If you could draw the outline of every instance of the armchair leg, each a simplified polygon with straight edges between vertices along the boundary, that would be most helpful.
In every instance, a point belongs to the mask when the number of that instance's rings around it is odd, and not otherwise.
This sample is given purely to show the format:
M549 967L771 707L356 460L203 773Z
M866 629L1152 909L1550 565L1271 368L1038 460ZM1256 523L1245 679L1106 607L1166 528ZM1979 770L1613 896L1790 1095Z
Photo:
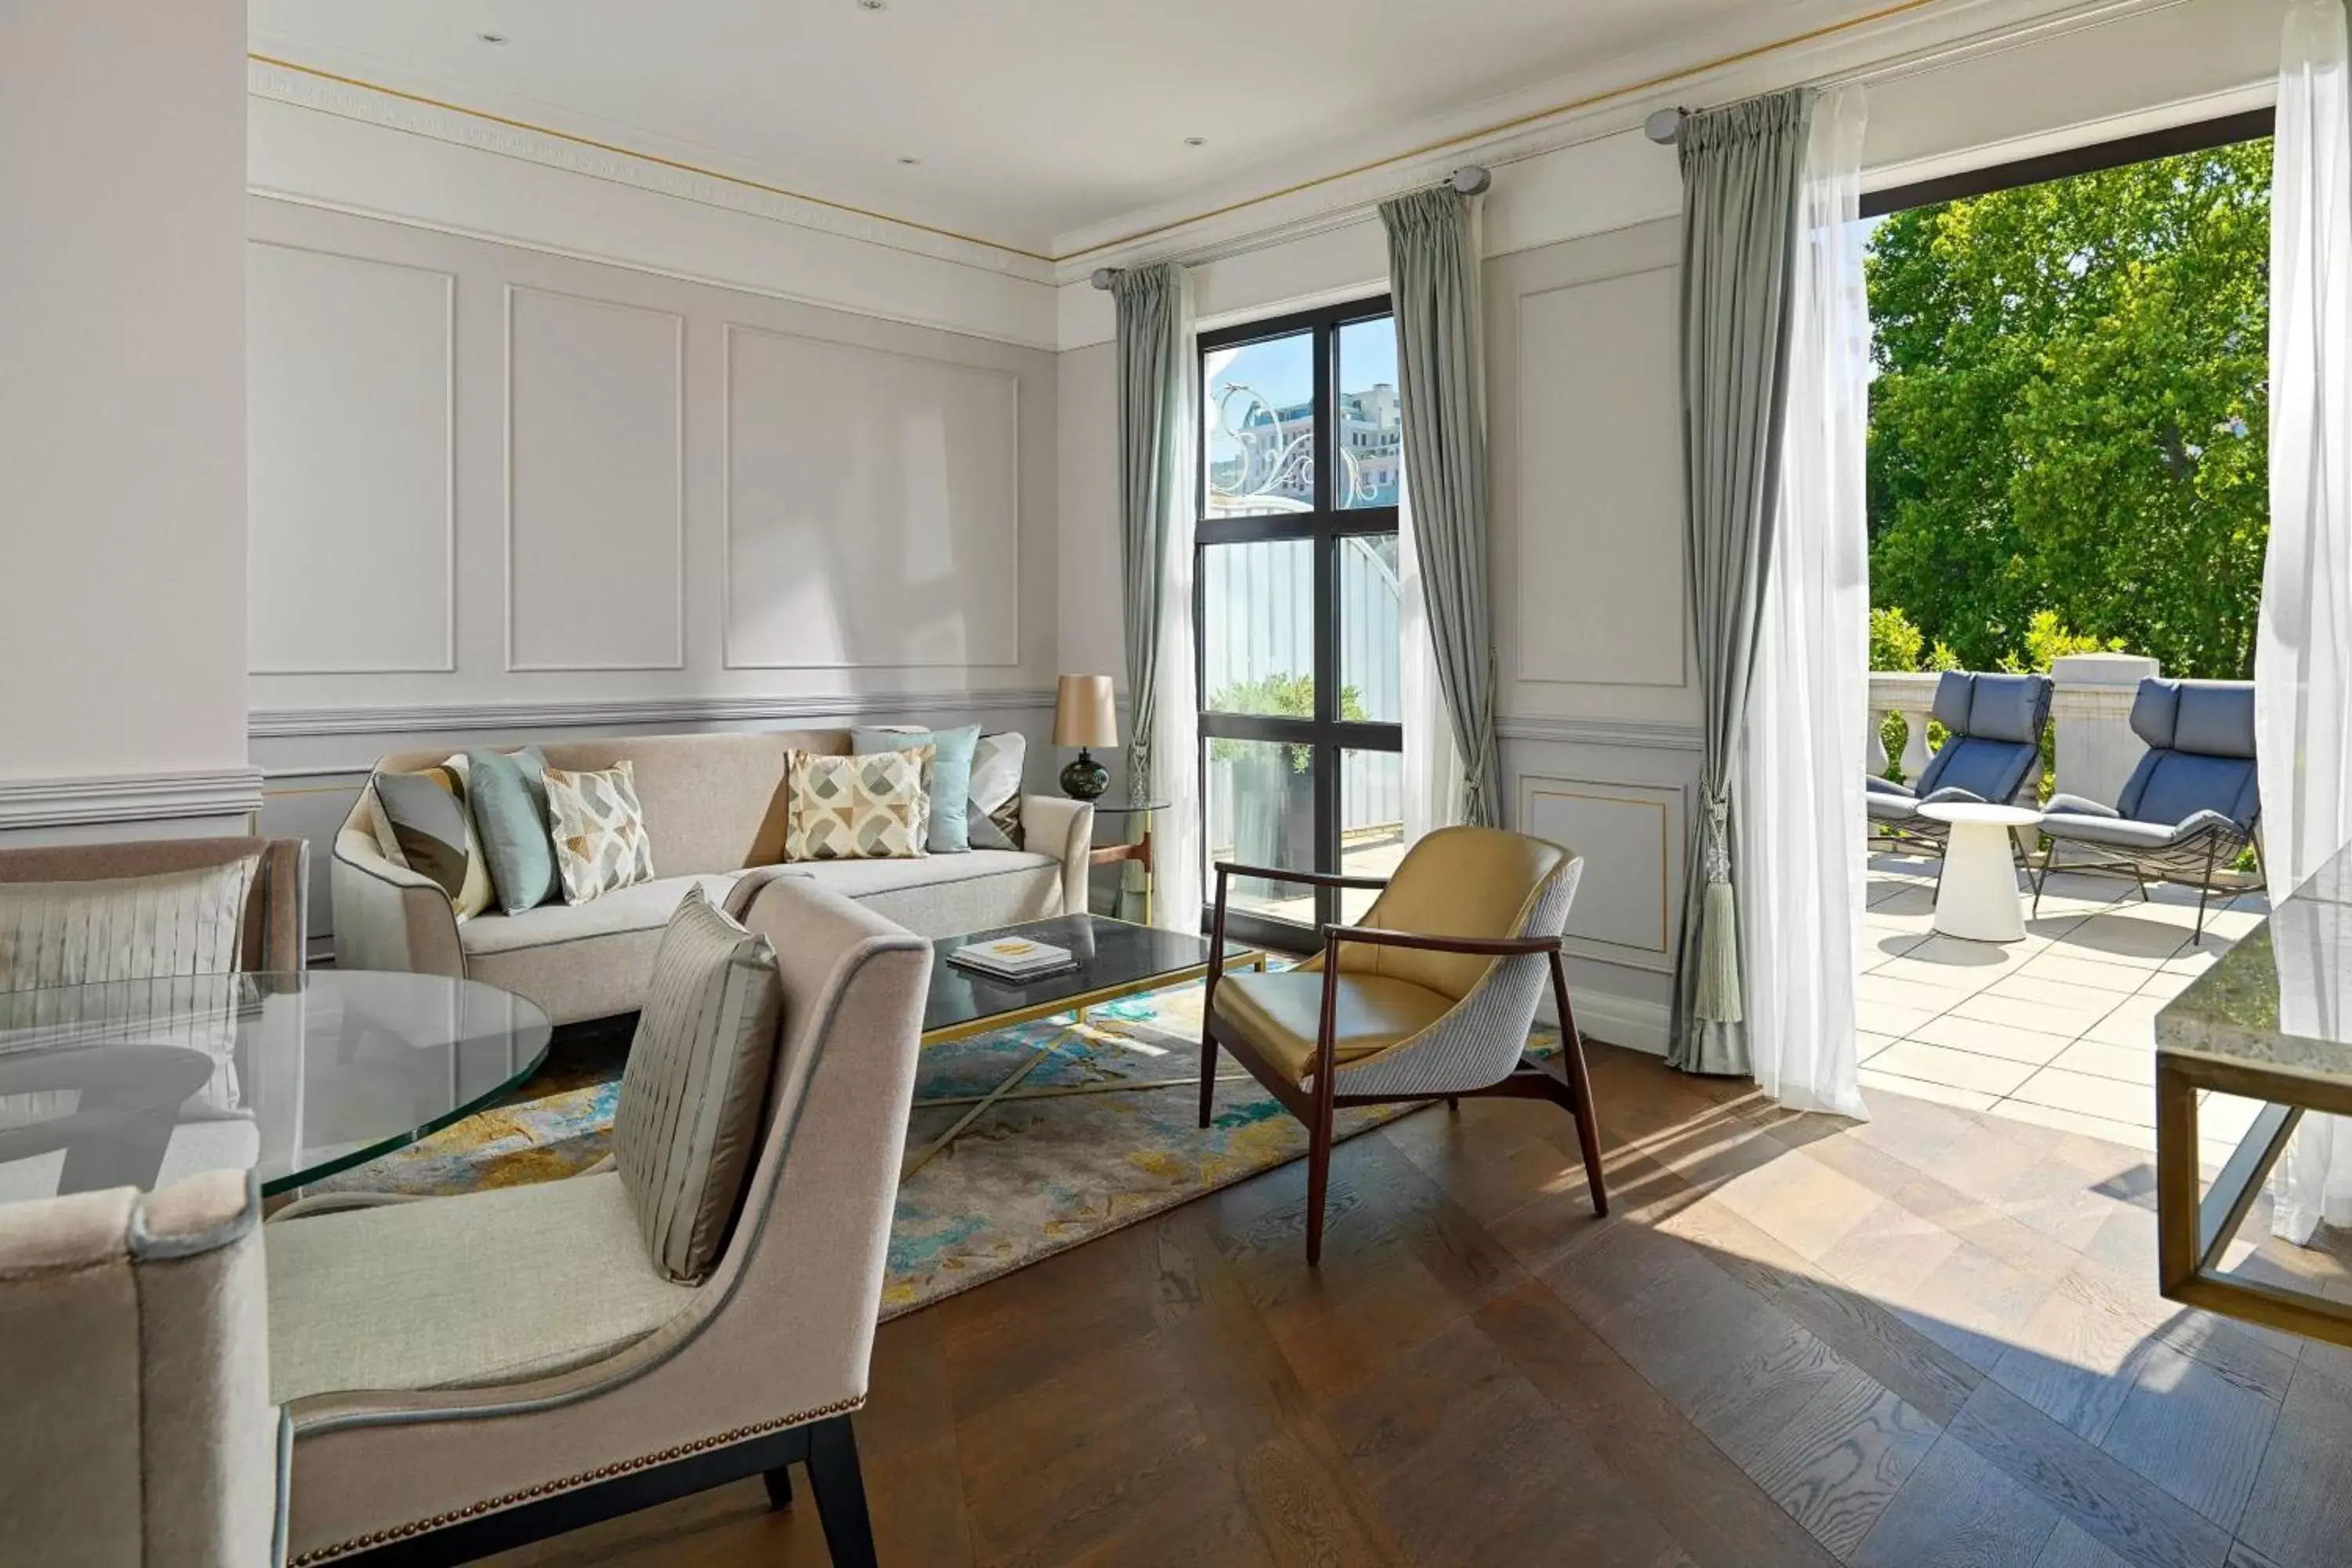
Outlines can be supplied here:
M1580 1034L1574 1022L1561 953L1556 948L1549 956L1551 979L1561 1027L1563 1065L1576 1101L1572 1109L1590 1193L1596 1215L1605 1217L1609 1212L1606 1184L1598 1137L1597 1118Z
M1218 1045L1209 1020L1204 1016L1200 1055L1200 1083L1198 1114L1198 1124L1202 1130L1211 1126L1218 1059Z
M808 1468L830 1557L836 1568L878 1568L851 1419L845 1414L813 1425L809 1430Z
M1309 1268L1320 1265L1332 1141L1332 1108L1318 1090L1316 1122L1309 1127L1308 1179L1306 1251Z
M793 1500L793 1489L789 1464L779 1466L763 1473L763 1479L772 1510L782 1510L790 1508Z

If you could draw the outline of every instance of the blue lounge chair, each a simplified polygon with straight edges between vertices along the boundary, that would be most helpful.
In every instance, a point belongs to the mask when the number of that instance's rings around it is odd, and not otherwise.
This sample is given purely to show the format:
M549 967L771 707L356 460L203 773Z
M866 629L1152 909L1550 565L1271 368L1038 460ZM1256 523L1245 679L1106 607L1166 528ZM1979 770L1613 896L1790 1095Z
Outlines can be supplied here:
M2200 942L2210 894L2224 889L2216 880L2251 844L2257 849L2259 803L2255 747L2254 689L2252 683L2150 679L2141 681L2130 716L2131 728L2150 747L2112 806L2069 795L2054 795L2046 808L2042 830L2051 840L2036 886L2035 908L2053 868L2131 875L2146 899L2148 877L2199 887L2200 897L2193 942Z
M1931 714L1948 732L1914 787L1874 776L1866 779L1865 810L1872 838L1942 854L1948 830L1946 825L1918 814L1920 805L1954 803L2032 805L2038 795L2041 772L2040 741L2052 702L2052 682L2047 676L1944 672L1937 688Z

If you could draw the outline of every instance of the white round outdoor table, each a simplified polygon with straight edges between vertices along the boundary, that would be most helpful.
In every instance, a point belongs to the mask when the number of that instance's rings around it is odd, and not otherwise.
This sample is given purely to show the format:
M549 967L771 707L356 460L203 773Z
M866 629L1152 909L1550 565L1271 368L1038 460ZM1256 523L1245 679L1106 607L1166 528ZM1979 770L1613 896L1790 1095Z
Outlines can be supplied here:
M2041 812L2016 806L1969 804L1922 804L1919 815L1948 825L1949 831L1932 923L1937 932L1970 941L2006 942L2022 940L2026 932L2011 846L2011 830L2041 824Z

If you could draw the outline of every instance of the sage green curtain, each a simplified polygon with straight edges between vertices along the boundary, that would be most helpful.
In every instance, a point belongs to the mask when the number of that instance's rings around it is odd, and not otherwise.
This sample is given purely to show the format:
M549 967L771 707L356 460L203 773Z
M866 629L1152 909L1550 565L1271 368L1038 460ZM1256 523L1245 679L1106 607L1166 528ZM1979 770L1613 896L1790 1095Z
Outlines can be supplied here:
M1180 489L1179 455L1181 444L1173 421L1181 408L1187 373L1182 269L1172 263L1116 272L1111 288L1116 310L1116 375L1125 654L1130 711L1126 769L1130 804L1150 801L1167 581L1163 566L1168 531L1182 524L1171 515ZM1120 913L1142 895L1141 868L1130 864L1121 880ZM1129 819L1130 840L1145 827L1145 817Z
M1487 505L1477 252L1469 198L1444 185L1382 203L1398 351L1402 437L1414 542L1439 681L1465 773L1461 819L1476 825L1500 825L1494 719L1495 658L1488 597Z
M1696 1073L1748 1076L1753 1064L1740 996L1738 892L1732 880L1734 835L1738 831L1734 753L1744 728L1765 577L1773 557L1786 398L1800 186L1814 92L1801 88L1694 114L1683 123L1679 144L1684 185L1680 335L1687 573L1704 713L1701 808L1688 868L1670 1065Z

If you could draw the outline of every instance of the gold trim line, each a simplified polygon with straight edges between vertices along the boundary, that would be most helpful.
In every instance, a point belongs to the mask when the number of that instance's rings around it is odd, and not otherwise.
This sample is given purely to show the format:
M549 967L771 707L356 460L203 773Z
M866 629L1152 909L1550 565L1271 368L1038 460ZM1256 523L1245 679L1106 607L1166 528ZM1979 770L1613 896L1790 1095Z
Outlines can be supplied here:
M719 171L278 58L249 52L248 59L267 65L689 174L1051 265L1058 265L1381 168L1711 72L1926 8L1937 0L1898 0L1895 4L1673 70L1527 112L1355 165L1058 254L1047 254Z

